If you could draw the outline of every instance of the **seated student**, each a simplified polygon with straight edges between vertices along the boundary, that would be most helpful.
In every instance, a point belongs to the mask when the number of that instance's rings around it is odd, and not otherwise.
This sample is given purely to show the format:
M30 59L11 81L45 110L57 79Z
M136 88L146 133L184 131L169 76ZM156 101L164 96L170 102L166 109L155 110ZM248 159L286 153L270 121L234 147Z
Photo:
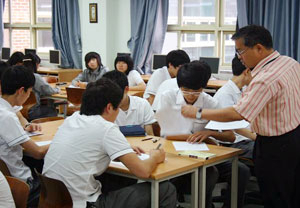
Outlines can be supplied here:
M59 88L55 88L51 87L51 85L45 81L41 75L37 73L38 68L40 63L40 59L37 55L33 54L29 54L25 55L23 60L24 66L28 68L33 74L34 72L35 80L36 80L33 89L33 91L36 97L37 103L37 104L30 109L28 114L29 118L29 120L32 120L38 118L57 116L57 112L55 108L53 100L47 100L46 104L41 103L41 97L45 96L49 96L53 94L59 93Z
M146 85L138 71L133 69L133 65L134 66L132 58L129 56L117 56L114 63L115 69L121 72L126 74L128 79L129 85L129 90L145 90L146 86Z
M198 61L194 61L180 67L177 76L177 82L180 89L172 89L163 93L161 96L160 104L157 110L157 114L166 109L174 109L174 115L176 109L180 111L182 105L192 105L198 108L219 108L218 102L209 95L202 91L205 88L211 75L211 71L209 66L206 63ZM193 122L191 126L182 126L182 129L187 128L187 135L182 137L182 139L192 143L205 141L211 137L217 140L221 141L234 142L235 137L232 131L225 131L221 132L209 130L205 130L205 126L209 121L198 119ZM242 207L243 203L245 188L250 176L249 168L245 165L239 162L238 166L239 170L238 179L239 184L238 191L238 207ZM219 178L226 181L231 185L231 162L226 162L216 166L219 173ZM161 125L161 135L168 136L165 130ZM226 205L228 206L230 202L230 194L227 198ZM193 135L189 136L190 133L194 133ZM170 119L172 119L172 115L170 115ZM174 132L178 130L175 128ZM159 118L157 122L160 122ZM168 129L169 133L170 129Z
M190 61L190 59L188 55L185 51L181 50L172 50L167 54L166 59L166 66L163 67L154 71L149 80L144 94L144 98L148 100L148 102L152 105L158 89L161 84L166 80L173 78L177 76L178 68L179 70L180 65L191 62Z
M10 187L5 177L0 170L0 207L11 208L15 208L15 205L13 197L11 191Z
M22 162L23 152L23 148L25 153L37 159L43 159L48 149L49 145L41 146L36 145L25 132L19 121L13 108L13 106L21 106L26 101L30 94L34 85L35 79L34 75L27 69L23 66L13 66L4 72L1 78L1 84L2 96L0 99L0 151L0 157L6 164L12 176L20 179L26 182L30 187L30 194L28 200L28 205L37 205L39 197L39 183L38 179L32 177L32 174L29 168Z
M232 66L233 78L227 82L224 86L219 89L214 96L215 99L217 99L222 108L231 106L236 105L242 94L242 88L248 85L252 79L251 70L243 65L236 56L232 61ZM245 150L241 156L252 159L253 149L254 145L254 141L256 138L256 134L252 132L248 129L237 129L235 134L236 138L233 143L230 142L222 143L223 145L235 148L239 148Z
M82 88L85 88L86 86L89 82L93 82L99 79L103 76L103 74L110 70L108 68L108 67L102 65L101 58L99 54L95 52L90 52L85 55L85 61L86 69L81 73L74 79L72 81L72 85Z
M7 62L10 66L19 65L23 65L24 54L22 52L16 51L18 52L14 52L10 57Z
M74 207L112 207L116 208L121 207L149 207L151 202L151 185L148 183L140 183L104 194L101 189L102 184L94 178L103 174L112 160L118 160L124 164L132 173L138 177L147 178L157 166L158 164L163 162L165 158L165 154L163 150L150 150L150 159L144 160L140 160L135 152L139 153L141 149L130 146L126 139L119 130L118 126L114 123L119 111L118 107L123 97L123 93L119 86L112 81L106 78L102 78L96 82L89 83L83 95L81 109L65 120L58 130L46 156L43 173L48 177L60 180L66 185L71 195ZM176 192L174 187L168 182L160 183L159 200L160 207L175 207L176 203ZM115 181L109 181L109 185Z
M140 125L144 127L147 134L149 135L153 135L153 131L152 124L156 122L154 118L154 113L149 103L145 100L139 97L135 96L128 96L128 82L127 78L125 74L116 70L105 73L103 77L110 79L115 83L119 85L123 92L123 98L121 102L119 107L120 109L119 113L115 122L118 126L133 125Z

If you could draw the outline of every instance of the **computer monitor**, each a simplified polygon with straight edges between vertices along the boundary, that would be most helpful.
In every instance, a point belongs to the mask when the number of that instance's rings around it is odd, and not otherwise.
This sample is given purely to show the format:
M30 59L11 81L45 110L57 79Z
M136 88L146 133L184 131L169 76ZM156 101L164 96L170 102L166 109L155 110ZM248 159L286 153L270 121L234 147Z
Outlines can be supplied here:
M8 60L10 57L10 48L4 47L2 47L1 54L1 59L4 60Z
M30 53L35 55L36 53L36 49L25 49L25 55L30 54Z
M212 74L218 74L219 72L219 62L220 58L216 57L200 57L200 61L206 62L210 67L211 69Z
M131 56L131 53L117 53L118 58L120 56Z
M60 65L61 63L61 54L60 50L49 50L49 61L51 64Z
M157 54L153 54L152 63L152 69L155 70L163 67L167 65L166 62L166 56L168 55Z

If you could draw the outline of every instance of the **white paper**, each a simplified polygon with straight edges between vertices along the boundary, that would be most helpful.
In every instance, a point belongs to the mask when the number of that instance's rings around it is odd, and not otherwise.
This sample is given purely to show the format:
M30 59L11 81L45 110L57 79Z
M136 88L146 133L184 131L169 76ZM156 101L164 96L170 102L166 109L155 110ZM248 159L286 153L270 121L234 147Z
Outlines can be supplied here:
M149 158L150 156L147 154L143 154L143 153L140 155L137 156L142 160L145 160ZM123 167L127 167L121 162L113 161L112 160L110 164L113 164L118 165Z
M172 107L161 109L157 112L156 111L155 117L157 120L160 126L161 130L161 135L164 136L174 135L187 134L191 134L193 127L194 119L187 118L182 115L181 112L181 106Z
M248 122L244 120L240 120L242 121L225 122L210 121L206 126L205 128L207 129L218 130L230 130L246 128L250 125L249 122Z
M51 141L42 141L40 142L35 142L38 146L42 146L47 145L51 143Z
M183 142L172 142L177 152L178 151L194 150L197 151L208 151L209 149L205 143L195 143L191 144L193 143Z
M42 135L42 132L39 131L31 132L26 131L26 134L30 137L41 135Z

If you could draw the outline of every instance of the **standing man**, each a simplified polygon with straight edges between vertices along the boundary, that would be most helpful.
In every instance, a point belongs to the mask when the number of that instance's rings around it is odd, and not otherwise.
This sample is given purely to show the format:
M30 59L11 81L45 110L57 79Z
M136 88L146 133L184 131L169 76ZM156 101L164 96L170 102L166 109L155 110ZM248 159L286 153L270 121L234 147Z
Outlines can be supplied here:
M221 109L197 109L192 106L187 105L182 107L182 114L187 117L200 117L203 119L221 121L225 122L245 119L251 122L251 129L258 134L255 144L254 151L255 170L266 208L299 207L300 189L299 185L300 163L300 79L300 66L298 62L291 58L286 56L281 56L277 51L273 49L272 37L269 31L263 27L254 25L250 25L242 28L231 37L235 42L237 55L244 65L248 68L253 68L252 73L253 79L243 94L242 98L235 106Z

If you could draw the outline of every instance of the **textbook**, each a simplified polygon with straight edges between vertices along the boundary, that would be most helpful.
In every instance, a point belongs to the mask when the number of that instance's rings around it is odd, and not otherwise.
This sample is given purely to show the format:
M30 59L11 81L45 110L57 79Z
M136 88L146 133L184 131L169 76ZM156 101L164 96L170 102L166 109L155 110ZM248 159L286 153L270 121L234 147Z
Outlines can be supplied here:
M126 126L119 126L120 130L124 136L146 136L145 130L139 125L128 125Z
M192 158L200 159L204 159L206 160L212 158L216 156L214 153L205 152L197 151L182 151L178 152L179 157L180 156L184 156Z

